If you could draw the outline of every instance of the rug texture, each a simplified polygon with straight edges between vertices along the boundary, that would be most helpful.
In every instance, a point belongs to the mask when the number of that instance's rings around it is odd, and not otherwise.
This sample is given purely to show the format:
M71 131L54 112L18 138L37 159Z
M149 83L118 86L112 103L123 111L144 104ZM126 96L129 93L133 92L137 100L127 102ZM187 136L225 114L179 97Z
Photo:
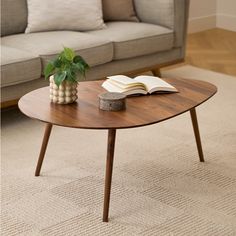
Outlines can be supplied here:
M42 170L41 177L33 177L44 130L44 124L26 117L16 110L2 112L2 201L1 205L2 229L2 235L7 236L19 235L78 236L136 235L165 236L169 235L186 236L231 236L236 235L236 78L231 76L208 71L189 66L185 66L163 72L166 77L180 77L208 81L218 86L218 93L211 99L197 108L198 119L206 163L200 163L199 161L189 112L161 123L145 127L117 131L117 136L110 209L110 223L102 223L102 213L107 131L71 129L59 127L53 127L52 133Z

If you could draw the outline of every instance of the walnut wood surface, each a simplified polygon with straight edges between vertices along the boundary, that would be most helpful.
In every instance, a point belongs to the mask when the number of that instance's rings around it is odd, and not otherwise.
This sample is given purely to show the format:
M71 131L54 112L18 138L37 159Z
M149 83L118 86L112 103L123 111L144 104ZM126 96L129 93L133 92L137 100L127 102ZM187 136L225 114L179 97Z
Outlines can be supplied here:
M43 140L39 156L38 161L35 172L35 176L39 176L40 174L40 172L44 158L46 151L47 147L51 132L52 128L52 124L48 123L47 122L45 129L44 137Z
M117 112L103 111L99 109L98 98L98 94L105 92L101 85L103 81L95 81L81 82L78 87L78 99L76 103L66 105L62 105L51 103L49 97L49 87L46 87L32 91L21 98L18 104L21 111L26 115L32 118L45 122L57 125L69 127L95 129L116 129L137 127L157 123L185 112L197 106L207 100L216 93L217 89L214 85L203 81L188 79L179 79L181 78L171 79L169 78L164 80L176 87L180 93L158 94L130 97L126 101L126 110Z
M193 128L196 142L199 156L200 162L204 162L204 158L201 142L200 134L198 125L197 116L195 108L194 108L190 110L190 112Z
M108 222L109 209L110 197L111 190L112 176L113 167L114 153L115 146L116 130L114 129L109 129L108 132L107 154L106 167L105 182L104 195L104 199L103 218L103 222Z

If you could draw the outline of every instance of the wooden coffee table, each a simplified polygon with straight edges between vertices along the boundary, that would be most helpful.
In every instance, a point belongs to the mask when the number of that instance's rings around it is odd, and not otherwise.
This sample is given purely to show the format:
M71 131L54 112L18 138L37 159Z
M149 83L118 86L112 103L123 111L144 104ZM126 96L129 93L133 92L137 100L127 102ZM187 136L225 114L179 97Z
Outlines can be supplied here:
M102 81L81 82L78 87L78 95L79 97L77 102L69 105L60 105L49 102L49 87L46 87L32 91L21 98L19 102L19 108L24 114L32 118L46 123L46 127L35 173L35 176L39 176L51 131L53 125L76 128L93 129L108 129L108 134L107 153L103 213L103 221L108 223L109 208L111 185L116 132L117 129L133 128L154 124L172 118L185 112L190 111L200 161L204 162L203 154L198 125L195 107L206 101L217 92L217 88L213 85L209 83L196 80L175 78L177 79L163 79L174 86L178 89L179 93L165 94L156 94L144 96L132 97L126 99L127 110L114 112L103 111L99 109L98 102L98 95L106 90L101 87Z

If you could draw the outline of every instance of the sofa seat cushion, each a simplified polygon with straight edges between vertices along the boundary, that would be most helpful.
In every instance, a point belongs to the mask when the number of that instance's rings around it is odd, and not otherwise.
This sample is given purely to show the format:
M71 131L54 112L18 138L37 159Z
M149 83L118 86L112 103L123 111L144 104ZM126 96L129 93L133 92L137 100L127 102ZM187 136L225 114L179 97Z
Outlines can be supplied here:
M37 55L22 50L4 46L1 46L1 87L4 87L21 83L29 81L40 78L41 74L41 63L40 59Z
M173 48L174 36L173 30L161 26L144 23L132 22L106 22L107 28L102 30L90 31L87 33L94 35L102 37L108 39L113 42L114 46L114 60L129 58L146 55L155 53Z
M73 48L77 54L81 55L87 62L91 66L99 65L111 61L113 57L113 44L107 39L98 37L98 36L85 33L68 31L54 31L52 32L43 32L27 34L22 34L7 36L2 38L2 44L6 46L22 49L33 53L39 55L42 60L43 66L44 67L48 61L54 58L63 50L63 46L66 47Z

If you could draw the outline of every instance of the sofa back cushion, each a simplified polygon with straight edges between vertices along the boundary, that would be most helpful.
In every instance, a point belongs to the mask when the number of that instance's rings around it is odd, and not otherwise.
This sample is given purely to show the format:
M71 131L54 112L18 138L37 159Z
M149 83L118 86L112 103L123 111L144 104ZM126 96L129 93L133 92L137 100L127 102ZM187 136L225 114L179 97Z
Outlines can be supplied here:
M27 24L27 5L26 0L1 0L1 36L3 36L20 33L24 32Z
M103 17L105 21L138 21L138 19L136 16L133 3L133 0L102 0L103 10Z
M61 30L84 31L90 30L101 29L105 27L103 20L102 11L102 5L101 0L72 0L68 1L62 0L27 0L28 8L28 24L25 32L28 33L35 32L52 31Z
M185 2L181 0L134 0L135 7L138 18L143 22L147 23L156 24L173 29L174 27L174 13L175 3L178 2Z

